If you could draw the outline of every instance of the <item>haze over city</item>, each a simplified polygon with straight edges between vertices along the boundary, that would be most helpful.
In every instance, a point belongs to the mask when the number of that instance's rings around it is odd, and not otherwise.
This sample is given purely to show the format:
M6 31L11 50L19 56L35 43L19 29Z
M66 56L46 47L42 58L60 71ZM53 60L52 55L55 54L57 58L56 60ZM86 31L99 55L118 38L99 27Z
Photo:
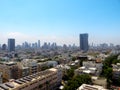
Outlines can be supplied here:
M119 37L120 29L120 1L118 0L66 0L17 0L1 0L0 3L0 43L7 43L7 39L10 38L15 38L16 40L16 44L20 44L25 41L32 42L34 42L41 39L41 43L46 42L55 42L58 44L74 44L79 45L79 34L82 33L88 33L89 35L89 43L93 43L97 44L102 43L109 43L120 44L120 35Z

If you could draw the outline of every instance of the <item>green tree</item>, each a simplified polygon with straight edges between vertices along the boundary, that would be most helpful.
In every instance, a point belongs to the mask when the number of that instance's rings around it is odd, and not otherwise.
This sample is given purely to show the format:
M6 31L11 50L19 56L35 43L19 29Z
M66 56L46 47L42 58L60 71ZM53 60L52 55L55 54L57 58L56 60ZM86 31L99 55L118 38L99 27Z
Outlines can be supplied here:
M112 77L113 77L112 72L112 64L120 63L120 60L117 60L118 55L112 55L110 56L104 60L103 64L103 68L102 73L101 75L107 78L108 85L108 89L109 88L111 84L116 84L116 82L119 86L119 81L118 83L116 79L115 81Z
M75 61L76 59L76 57L72 57L72 61Z
M66 71L68 72L65 74L65 77L68 77L65 79L69 80L73 78L74 74L74 69L70 69Z
M75 90L84 83L89 84L91 84L92 80L91 82L91 77L89 75L85 74L84 75L80 75L73 77L70 81L69 79L67 85L65 85L64 90Z
M104 76L108 79L112 79L112 68L111 67L107 67L109 68L104 69Z

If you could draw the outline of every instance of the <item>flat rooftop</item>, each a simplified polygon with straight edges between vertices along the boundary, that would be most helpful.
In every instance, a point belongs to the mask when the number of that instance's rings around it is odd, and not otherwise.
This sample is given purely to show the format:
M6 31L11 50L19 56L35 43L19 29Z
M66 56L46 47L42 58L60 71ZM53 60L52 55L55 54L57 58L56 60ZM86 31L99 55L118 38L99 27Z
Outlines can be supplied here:
M83 84L76 90L108 90L102 87L103 86L94 85Z
M36 73L22 78L15 80L13 80L9 82L2 84L0 84L0 90L14 90L19 87L23 85L23 86L27 84L27 85L30 84L32 84L30 83L38 80L41 80L48 76L53 75L51 74L57 72L57 69L53 68L50 69L47 69L47 70Z

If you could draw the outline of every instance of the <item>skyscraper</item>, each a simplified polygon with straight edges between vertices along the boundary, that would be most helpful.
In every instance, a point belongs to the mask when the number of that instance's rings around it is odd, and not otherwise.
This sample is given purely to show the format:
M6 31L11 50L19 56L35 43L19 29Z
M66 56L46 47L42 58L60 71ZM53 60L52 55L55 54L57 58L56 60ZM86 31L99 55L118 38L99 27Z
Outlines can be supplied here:
M82 34L80 34L80 49L84 51L88 51L89 48L88 43L88 34L86 33Z
M8 39L8 50L9 52L14 51L15 51L15 39Z
M38 40L38 48L40 48L40 40Z

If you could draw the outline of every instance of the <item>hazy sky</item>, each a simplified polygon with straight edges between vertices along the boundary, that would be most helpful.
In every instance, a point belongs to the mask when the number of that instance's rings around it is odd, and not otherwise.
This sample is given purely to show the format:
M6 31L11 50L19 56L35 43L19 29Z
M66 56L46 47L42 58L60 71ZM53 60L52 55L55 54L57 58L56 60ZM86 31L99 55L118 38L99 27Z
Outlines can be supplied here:
M71 44L76 43L74 44L79 45L79 34L82 33L88 33L89 35L89 42L92 43L105 43L103 42L109 43L120 44L120 0L0 0L0 44L7 43L7 38L15 38L17 44L20 44L25 41L32 42L34 42L40 39L42 43L46 41L49 42L56 42L59 44L67 43L65 44Z

